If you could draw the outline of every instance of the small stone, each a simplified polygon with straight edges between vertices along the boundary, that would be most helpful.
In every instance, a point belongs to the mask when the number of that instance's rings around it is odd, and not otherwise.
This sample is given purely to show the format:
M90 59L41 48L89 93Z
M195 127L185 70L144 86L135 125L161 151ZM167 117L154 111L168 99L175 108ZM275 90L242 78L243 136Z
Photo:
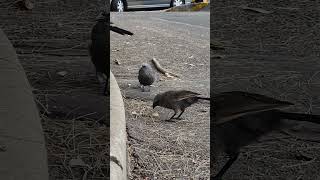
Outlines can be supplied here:
M151 114L153 115L151 116L155 117L159 117L159 114L156 112Z

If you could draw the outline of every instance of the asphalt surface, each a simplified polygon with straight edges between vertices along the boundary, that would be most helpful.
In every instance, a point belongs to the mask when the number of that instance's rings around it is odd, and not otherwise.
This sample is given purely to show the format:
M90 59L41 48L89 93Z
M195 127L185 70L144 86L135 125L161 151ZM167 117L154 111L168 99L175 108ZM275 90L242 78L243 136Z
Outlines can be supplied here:
M194 23L193 20L196 21L202 17L209 20L209 13L175 13L153 12L133 12L121 14L115 13L111 13L111 21L118 26L134 33L135 35L131 37L127 36L121 36L111 32L111 61L119 61L122 65L117 65L112 62L111 69L117 79L119 86L138 85L137 77L137 73L140 67L143 62L150 62L151 58L156 58L162 66L182 76L180 80L171 79L170 81L162 82L160 86L165 86L165 89L172 89L172 84L174 88L186 88L203 93L205 95L209 95L210 74L209 61L209 26L209 21L206 23L202 22ZM186 20L182 20L183 16L187 17ZM153 94L157 92L155 90L150 92ZM205 26L201 24L206 24Z
M166 22L172 24L182 25L193 26L200 28L209 29L210 27L210 12L205 12L187 13L183 13L179 12L181 13L176 13L172 14L164 13L158 14L158 13L154 15L151 18L156 20Z
M111 13L111 20L117 26L133 32L134 36L121 36L111 32L111 70L115 76L123 95L125 104L128 136L128 150L130 158L129 171L131 179L149 178L154 179L190 178L201 179L208 179L209 175L209 103L201 102L187 109L181 120L174 123L164 121L172 115L172 111L161 108L152 109L152 100L157 93L166 91L183 89L197 92L208 97L210 93L210 70L209 57L210 53L209 32L209 13L137 12L129 12L127 13ZM137 78L139 69L144 62L150 63L152 58L156 58L163 67L179 75L179 78L169 78L158 73L158 78L150 92L142 92ZM159 113L159 116L154 116L154 113Z

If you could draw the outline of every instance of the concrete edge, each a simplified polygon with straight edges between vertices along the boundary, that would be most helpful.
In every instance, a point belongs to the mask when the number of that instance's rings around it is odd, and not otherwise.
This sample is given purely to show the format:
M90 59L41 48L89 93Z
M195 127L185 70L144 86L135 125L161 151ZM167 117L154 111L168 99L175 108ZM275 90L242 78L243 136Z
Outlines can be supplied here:
M0 96L0 174L1 179L45 180L49 180L47 158L47 153L45 145L45 140L40 118L30 85L27 78L24 70L18 59L16 52L14 48L4 32L0 28L0 86L1 91Z
M199 11L204 8L208 6L210 4L208 3L200 2L202 3L192 3L180 6L173 7L165 10L163 11L168 12L185 12L183 11L187 12L194 11Z
M110 70L110 179L115 180L127 180L128 176L127 167L127 145L126 147L127 139L126 127L125 112L124 105L120 89L112 72Z

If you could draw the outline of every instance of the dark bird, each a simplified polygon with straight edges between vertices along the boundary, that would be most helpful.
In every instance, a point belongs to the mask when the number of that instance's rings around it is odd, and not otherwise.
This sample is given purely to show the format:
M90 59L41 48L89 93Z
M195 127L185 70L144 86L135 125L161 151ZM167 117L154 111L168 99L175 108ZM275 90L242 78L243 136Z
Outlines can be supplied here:
M145 90L145 86L149 86L153 84L156 78L156 75L152 68L150 64L144 63L143 62L142 66L139 71L138 78L139 81L142 86L143 90L142 88L143 92Z
M198 102L199 99L206 100L210 101L210 98L200 97L200 94L193 92L184 90L180 90L178 91L169 91L162 93L156 95L153 101L153 108L159 106L170 109L174 110L174 114L173 115L169 120L174 119L179 119L180 117L184 112L186 108L197 102ZM180 114L175 118L174 117L180 110Z
M93 27L91 33L91 42L89 45L89 50L91 58L91 60L95 67L96 71L96 75L100 83L101 84L105 83L104 88L104 95L107 95L109 92L109 80L110 58L110 40L108 24L109 19L106 17L104 13L100 13L98 17L97 18L97 22Z
M91 41L89 45L89 53L91 57L91 60L95 67L96 71L96 75L100 83L100 84L104 84L104 89L103 94L108 96L109 92L109 83L110 55L110 30L111 30L118 33L122 35L127 34L132 35L134 34L130 32L113 26L110 26L110 13L105 12L107 11L103 11L98 15L97 19L97 23L93 26L91 33Z
M290 125L289 120L313 122L319 124L320 122L320 116L300 113L285 112L281 110L294 104L286 101L282 101L262 95L237 91L231 91L213 95L213 105L212 109L214 112L214 116L213 120L214 126L211 132L213 133L213 146L214 158L221 152L225 152L230 158L217 174L211 179L221 180L223 176L231 166L237 159L240 153L241 148L257 141L262 136L274 130L280 130Z

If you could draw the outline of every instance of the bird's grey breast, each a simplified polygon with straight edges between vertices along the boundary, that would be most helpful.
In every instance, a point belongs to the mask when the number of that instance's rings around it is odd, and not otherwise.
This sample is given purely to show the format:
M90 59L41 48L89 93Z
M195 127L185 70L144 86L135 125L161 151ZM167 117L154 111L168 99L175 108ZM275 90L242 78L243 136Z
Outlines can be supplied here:
M142 85L151 85L155 80L155 75L153 70L152 69L152 68L145 66L144 66L140 68L138 77L139 81Z

